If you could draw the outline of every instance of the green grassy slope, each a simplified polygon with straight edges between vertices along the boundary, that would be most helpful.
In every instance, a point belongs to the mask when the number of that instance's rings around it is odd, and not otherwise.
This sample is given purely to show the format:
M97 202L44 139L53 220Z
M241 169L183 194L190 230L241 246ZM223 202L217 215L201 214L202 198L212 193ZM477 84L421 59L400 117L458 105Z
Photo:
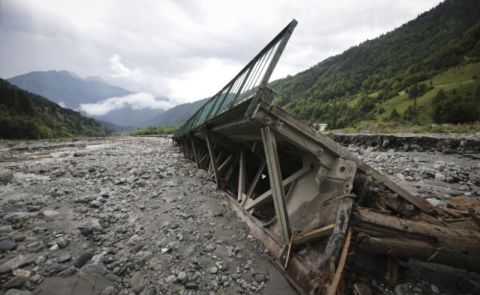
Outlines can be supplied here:
M327 122L331 128L341 128L353 126L361 122L383 122L388 120L394 107L402 119L408 117L409 107L413 101L406 92L413 86L419 84L426 84L427 92L418 97L417 122L421 124L431 124L434 98L440 88L446 91L450 100L463 93L469 100L478 87L480 59L480 1L472 0L447 0L431 10L393 31L349 49L341 54L327 59L309 69L294 76L275 81L271 85L279 94L276 103L284 107L298 118L312 122Z
M32 139L61 137L82 136L103 136L107 134L107 130L103 128L95 120L81 116L79 113L72 110L63 108L43 97L33 94L21 89L0 78L0 138L13 139Z

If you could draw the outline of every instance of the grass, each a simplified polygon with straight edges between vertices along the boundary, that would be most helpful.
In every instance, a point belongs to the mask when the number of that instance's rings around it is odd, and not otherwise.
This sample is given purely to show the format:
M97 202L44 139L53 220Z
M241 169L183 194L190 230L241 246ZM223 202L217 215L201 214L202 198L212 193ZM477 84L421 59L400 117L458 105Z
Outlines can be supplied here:
M480 62L452 68L435 76L431 79L421 82L425 84L433 86L433 88L417 99L417 120L420 125L429 125L433 123L432 116L432 109L431 107L433 99L440 89L442 89L447 92L455 89L458 92L462 93L473 92L475 88L480 84ZM383 102L380 106L386 111L381 114L378 114L375 118L378 124L387 122L390 114L394 107L402 115L411 104L413 106L413 99L409 98L405 91L402 91L396 96L388 100Z
M139 128L129 133L130 135L135 136L155 135L159 135L174 134L177 129L176 127L157 127L152 126L144 128Z
M380 123L373 121L362 121L354 126L354 127L336 130L332 130L332 132L353 133L463 133L480 133L480 122L469 124L438 124L418 125L414 125L410 123L400 122L384 122Z

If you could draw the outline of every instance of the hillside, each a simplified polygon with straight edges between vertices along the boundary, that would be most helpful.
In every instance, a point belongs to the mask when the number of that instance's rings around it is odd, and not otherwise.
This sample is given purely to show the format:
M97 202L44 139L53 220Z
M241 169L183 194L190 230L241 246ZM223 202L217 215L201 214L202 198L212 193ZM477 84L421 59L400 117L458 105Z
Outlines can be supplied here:
M81 114L72 110L63 108L56 104L41 96L33 94L21 89L0 78L0 127L0 138L13 139L30 139L81 136L104 136L108 132L103 128L95 120L83 117Z
M129 95L130 91L111 85L95 79L84 79L72 73L65 71L35 71L8 79L9 82L25 90L48 98L58 103L62 103L67 107L74 109L78 109L79 105L83 103L95 103L108 98Z
M272 87L280 94L275 103L285 107L298 118L313 122L327 122L330 128L348 127L362 121L375 121L402 120L407 122L420 123L442 122L463 123L451 116L433 116L433 110L440 112L447 110L445 106L457 101L463 106L457 112L468 109L473 105L473 115L480 114L479 104L474 105L478 93L480 70L480 18L480 2L475 0L448 0L391 32L353 47L338 55L327 59L307 70L292 76L273 82ZM433 99L441 88L445 90L439 99ZM415 98L418 99L416 112L414 108Z
M145 126L174 126L179 125L184 122L190 117L204 104L208 98L189 103L181 104L174 107L162 113L147 121L146 121L141 125Z
M9 82L25 90L45 97L63 106L76 110L80 110L80 104L89 104L100 103L112 98L119 98L135 94L122 88L111 85L98 78L83 78L73 73L65 71L36 71L8 79ZM127 104L124 104L120 107L112 110L105 114L99 115L90 115L86 113L82 113L104 122L118 126L118 130L141 126L145 120L161 114L163 110L150 108L136 109ZM166 98L156 98L161 100Z

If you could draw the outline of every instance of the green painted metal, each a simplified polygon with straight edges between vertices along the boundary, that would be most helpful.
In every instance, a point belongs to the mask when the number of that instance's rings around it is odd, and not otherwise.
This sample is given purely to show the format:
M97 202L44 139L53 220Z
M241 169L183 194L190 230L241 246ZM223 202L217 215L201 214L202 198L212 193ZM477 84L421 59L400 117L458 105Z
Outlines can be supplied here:
M238 104L254 97L261 86L266 86L277 63L294 29L297 24L297 20L292 20L285 28L262 49L235 77L216 94L209 99L206 103L179 128L175 134L175 137L180 137L188 133Z

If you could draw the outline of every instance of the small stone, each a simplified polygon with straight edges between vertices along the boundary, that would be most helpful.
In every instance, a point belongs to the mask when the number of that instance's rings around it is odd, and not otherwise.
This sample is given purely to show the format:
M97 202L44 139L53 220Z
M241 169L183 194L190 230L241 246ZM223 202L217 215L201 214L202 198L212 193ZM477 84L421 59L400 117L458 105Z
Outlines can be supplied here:
M153 286L148 287L147 290L146 288L142 294L143 295L156 295L157 293L157 291L155 287Z
M255 273L254 275L253 273L253 277L256 282L259 283L267 281L267 276L265 274L261 273Z
M14 275L18 277L29 278L31 275L31 271L24 269L15 269L13 272Z
M13 277L4 284L5 289L17 288L21 288L24 287L26 280L27 279L23 277L19 277L15 276L16 277Z
M128 242L129 245L133 246L137 245L142 242L143 239L139 236L137 234L133 234L135 235L131 236Z
M59 257L58 260L59 263L63 263L71 260L72 258L71 254L67 254L69 253L65 254L64 254Z
M0 233L8 233L13 231L13 227L10 225L6 225L4 226L0 226Z
M91 251L89 251L87 252L81 253L79 257L77 258L73 264L74 266L78 268L82 268L94 255L95 254Z
M61 237L57 240L56 244L57 243L59 247L63 249L64 248L69 244L69 241L63 237Z
M6 295L31 295L32 293L30 291L26 290L13 289L9 289L6 293L3 294Z
M177 278L180 282L184 282L187 278L187 276L186 272L181 271L183 272L178 273Z
M106 268L101 264L86 264L80 269L85 273L95 275L101 275L101 276L105 275L106 271Z
M435 173L435 180L440 181L444 181L446 180L446 176L442 173L439 172Z
M11 171L5 170L1 170L0 173L0 184L4 184L5 185L9 183L13 178L13 173Z
M42 282L44 278L42 278L44 277L38 274L36 274L30 278L30 281L36 284L38 284Z
M58 274L58 276L63 277L67 277L71 276L77 272L77 268L75 266L71 266L67 268Z
M215 267L211 267L210 269L210 273L215 274L219 273L218 272L218 268L214 266Z
M8 238L6 239L0 240L0 250L4 251L16 249L17 245L13 239Z
M129 282L132 287L133 292L136 294L140 293L144 288L145 286L144 277L142 273L140 272L135 272L131 279L130 278L130 282Z
M177 279L178 278L174 275L171 275L166 278L166 282L170 284L175 282Z
M437 294L438 293L441 291L439 289L436 285L432 284L431 283L431 288L432 292Z
M66 269L66 266L59 264L49 264L45 266L43 270L43 274L48 277L58 273L61 272Z
M44 210L42 213L44 217L51 218L52 218L60 214L58 211L52 210Z
M103 205L102 204L100 201L94 200L90 202L89 205L92 208L99 208Z
M78 228L83 236L89 236L93 234L93 227L90 225L81 225L83 226L79 226Z

